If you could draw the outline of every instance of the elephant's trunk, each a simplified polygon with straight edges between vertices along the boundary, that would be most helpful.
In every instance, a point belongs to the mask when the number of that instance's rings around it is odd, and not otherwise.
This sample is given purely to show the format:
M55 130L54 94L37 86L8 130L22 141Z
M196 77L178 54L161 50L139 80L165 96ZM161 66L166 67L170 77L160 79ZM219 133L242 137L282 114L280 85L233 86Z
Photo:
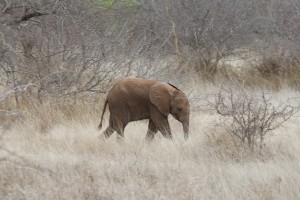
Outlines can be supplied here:
M187 120L182 123L183 127L184 135L185 140L187 140L189 136L189 120Z

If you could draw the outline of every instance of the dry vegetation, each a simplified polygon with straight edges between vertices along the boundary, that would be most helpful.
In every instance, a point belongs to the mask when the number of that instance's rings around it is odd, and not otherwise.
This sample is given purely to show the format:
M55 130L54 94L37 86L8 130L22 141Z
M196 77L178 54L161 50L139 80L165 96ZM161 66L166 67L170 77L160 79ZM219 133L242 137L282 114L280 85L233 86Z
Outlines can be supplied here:
M0 152L1 160L0 164L1 172L0 189L1 199L142 199L291 199L300 199L300 187L299 154L300 148L299 121L296 115L287 123L266 136L264 148L251 151L237 147L231 137L221 125L220 116L214 111L193 108L190 139L186 142L182 137L180 124L171 118L171 126L175 137L174 141L168 141L159 134L151 145L144 142L147 126L146 122L136 122L129 125L125 131L125 139L124 143L118 143L115 136L104 142L97 138L99 133L96 129L99 119L99 113L93 108L102 106L81 103L74 107L71 117L68 108L60 108L47 104L38 106L37 113L26 113L27 118L6 129L2 129ZM286 88L278 93L268 94L274 105L300 95ZM214 86L200 87L197 92L218 91ZM205 104L194 102L204 108ZM40 128L47 126L47 131ZM297 99L292 103L297 104Z
M46 1L24 0L2 0L0 4L0 199L203 199L285 199L289 200L300 199L300 148L299 121L300 51L299 0L273 0L266 2L259 0L222 1L208 0L155 0L151 1L135 0L62 0ZM144 140L148 125L144 121L132 123L125 129L125 141L119 144L114 136L105 141L98 140L97 126L106 93L115 81L128 76L156 79L171 83L182 89L188 96L191 102L191 136L188 141L183 141L180 124L170 116L174 140L170 142L158 134L153 143L147 145Z

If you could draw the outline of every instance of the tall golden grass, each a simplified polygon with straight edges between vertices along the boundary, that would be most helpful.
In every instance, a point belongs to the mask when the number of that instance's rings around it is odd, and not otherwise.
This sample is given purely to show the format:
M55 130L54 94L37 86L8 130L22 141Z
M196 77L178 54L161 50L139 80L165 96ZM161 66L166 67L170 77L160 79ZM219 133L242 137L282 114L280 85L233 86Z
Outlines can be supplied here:
M283 127L276 130L266 138L266 146L263 150L254 152L237 150L231 139L218 124L219 116L215 113L204 109L198 110L194 104L191 116L191 136L188 141L184 141L181 124L170 116L170 122L174 137L172 141L164 139L161 134L157 134L153 143L147 144L144 140L147 129L147 121L133 122L125 130L125 141L118 144L115 134L105 142L98 139L100 132L96 129L99 122L100 112L102 105L101 101L96 103L60 101L56 104L52 102L36 103L24 105L24 116L21 120L17 120L9 127L1 127L0 154L0 199L258 199L300 199L300 150L299 119L296 115ZM290 89L283 89L273 95L273 102L278 103L289 97L297 98L300 94ZM204 88L198 85L194 88L199 94L216 90L212 86ZM107 125L108 111L104 118Z

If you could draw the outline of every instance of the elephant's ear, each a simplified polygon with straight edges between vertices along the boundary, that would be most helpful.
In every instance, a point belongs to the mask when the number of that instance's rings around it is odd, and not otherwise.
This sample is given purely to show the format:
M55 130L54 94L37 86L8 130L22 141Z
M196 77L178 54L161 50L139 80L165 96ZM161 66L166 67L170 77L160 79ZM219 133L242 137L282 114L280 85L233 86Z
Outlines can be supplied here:
M149 96L150 100L158 109L164 116L168 116L168 115L170 112L170 100L171 98L169 86L165 83L156 83L150 88L149 92Z

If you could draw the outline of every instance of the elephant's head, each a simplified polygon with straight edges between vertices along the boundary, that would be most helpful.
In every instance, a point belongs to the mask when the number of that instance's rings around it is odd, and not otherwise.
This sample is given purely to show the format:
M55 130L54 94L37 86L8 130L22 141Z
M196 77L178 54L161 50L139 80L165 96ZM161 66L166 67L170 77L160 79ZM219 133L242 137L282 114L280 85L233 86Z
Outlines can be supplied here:
M149 94L150 101L154 104L163 115L167 117L169 115L167 114L172 114L176 119L182 123L184 132L184 138L188 140L189 132L189 116L190 110L189 103L188 99L184 93L177 88L169 84L160 82L162 83L157 83L153 85L150 89Z

